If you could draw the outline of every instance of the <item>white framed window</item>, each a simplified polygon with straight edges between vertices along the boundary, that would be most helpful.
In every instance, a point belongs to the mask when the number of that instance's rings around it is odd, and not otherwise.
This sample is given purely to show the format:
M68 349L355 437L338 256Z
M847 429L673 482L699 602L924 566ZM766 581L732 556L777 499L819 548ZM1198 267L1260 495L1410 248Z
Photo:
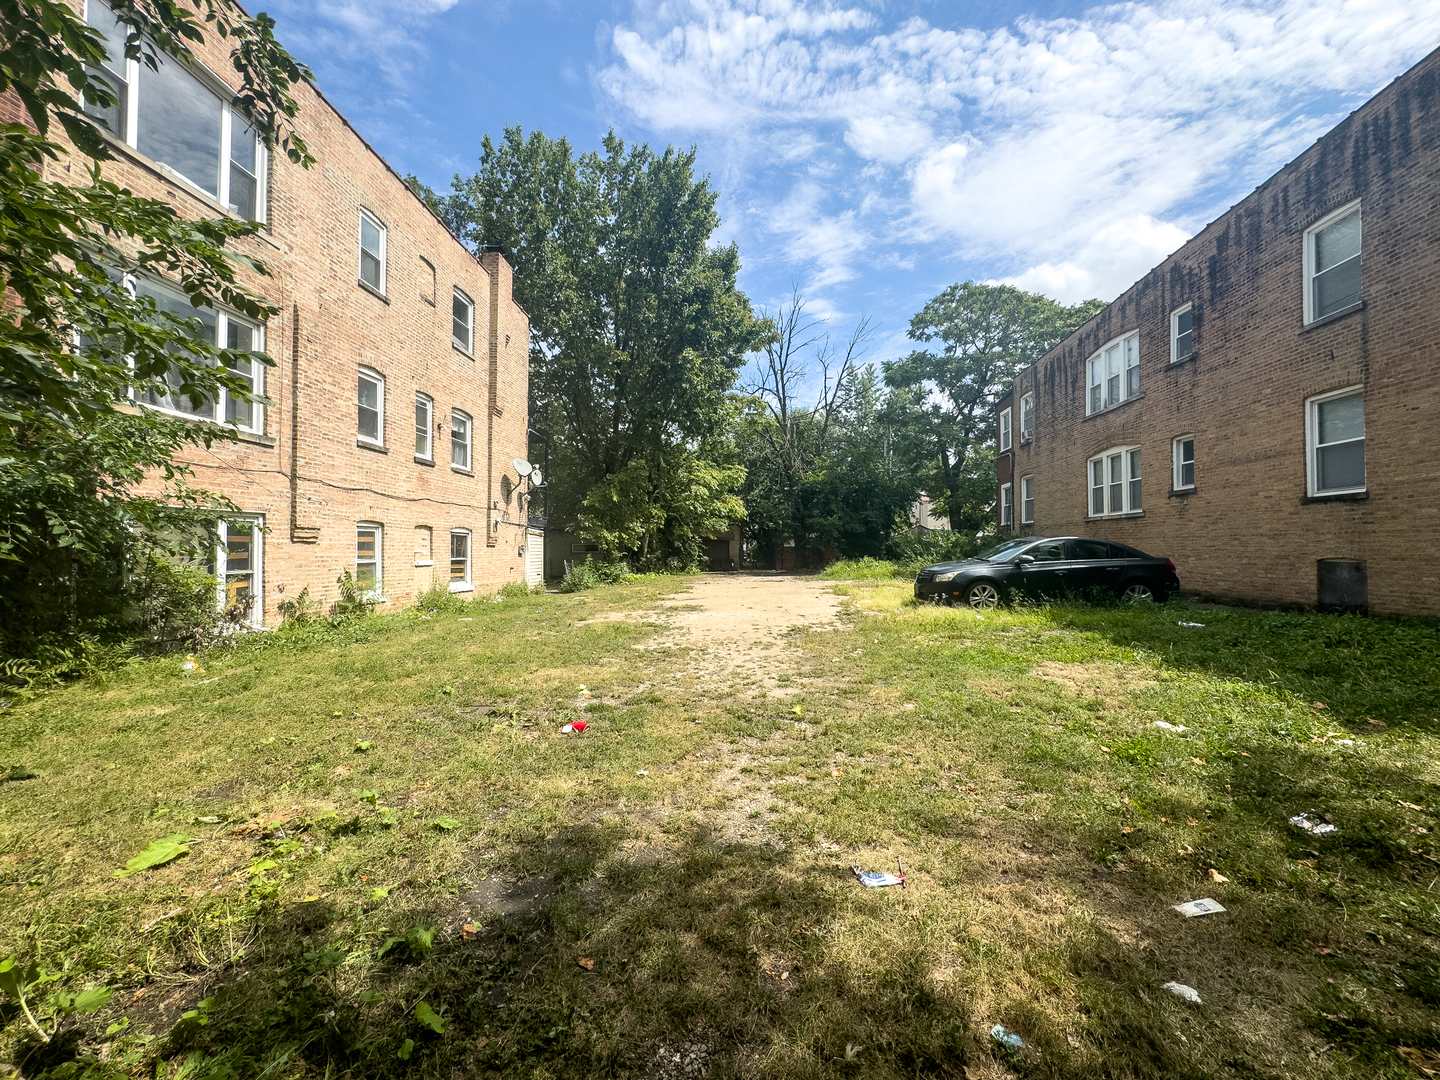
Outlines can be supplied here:
M386 290L386 228L373 214L362 208L359 212L359 280L383 295Z
M1009 527L1013 522L1013 487L1011 483L1001 484L1000 499L1000 525Z
M1194 437L1190 435L1182 435L1172 441L1173 453L1173 476L1172 481L1173 489L1179 491L1195 488L1195 468Z
M472 426L470 415L458 410L453 410L451 424L451 460L452 468L470 470Z
M368 598L380 599L383 593L383 525L376 522L358 522L356 528L355 577L357 585Z
M415 456L428 461L433 459L433 401L426 395L417 393L415 407Z
M379 373L367 368L359 368L357 380L357 431L359 440L379 446L384 444L385 379Z
M999 413L999 450L1003 452L1011 450L1012 441L1012 411L1009 407Z
M453 344L467 353L471 353L473 349L474 304L469 297L457 288L453 294L452 338Z
M426 567L433 566L433 530L431 526L421 525L415 528L415 543L414 566L419 567Z
M1090 517L1115 516L1140 512L1143 508L1141 494L1141 449L1133 446L1114 448L1092 458L1087 463L1090 497Z
M1358 200L1329 214L1307 230L1304 236L1304 269L1305 273L1304 322L1310 323L1358 303L1361 297L1361 206Z
M1030 440L1034 433L1035 409L1035 396L1033 392L1025 394L1021 399L1020 408L1020 439L1022 443Z
M454 592L469 591L473 588L471 580L471 533L467 530L451 530L450 538L449 591Z
M215 554L212 569L217 585L217 602L219 609L239 624L260 627L263 623L263 515L244 515L220 521L217 526Z
M1171 313L1171 363L1188 358L1193 353L1193 303L1188 303Z
M1087 366L1088 374L1087 415L1094 414L1119 404L1139 394L1139 371L1138 330L1110 341L1088 359Z
M1310 399L1307 403L1308 488L1311 496L1362 492L1366 490L1364 406L1362 388L1350 387Z
M151 298L156 309L199 324L198 336L208 343L243 352L263 351L263 329L220 309L194 307L187 296L166 286L142 278L127 278L135 296ZM194 398L182 392L178 367L166 372L166 390L152 389L139 396L139 402L165 412L227 424L252 432L262 432L264 427L263 404L239 399L224 389L216 400L209 397ZM256 395L264 394L263 366L255 360L243 358L230 361L231 372L244 378Z
M1033 524L1035 520L1035 507L1034 480L1033 476L1021 477L1020 486L1020 523L1025 524Z
M196 61L189 67L157 50L158 70L124 56L128 29L101 0L87 0L85 21L103 36L109 59L97 73L109 86L119 101L108 109L87 104L85 112L123 142L142 153L193 188L209 196L244 220L264 220L265 147L257 132L233 105L234 93Z

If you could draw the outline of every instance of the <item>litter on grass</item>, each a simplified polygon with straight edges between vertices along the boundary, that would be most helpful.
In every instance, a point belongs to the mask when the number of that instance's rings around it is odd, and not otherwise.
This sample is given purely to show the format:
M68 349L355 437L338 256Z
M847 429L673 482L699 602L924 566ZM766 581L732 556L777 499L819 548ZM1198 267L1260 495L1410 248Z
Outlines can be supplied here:
M1204 623L1183 621L1180 621L1176 624L1182 627L1202 628L1206 625Z
M1177 725L1164 721L1154 721L1153 726L1169 731L1180 732L1190 730L1184 725Z
M1011 1032L1001 1024L995 1024L990 1032L992 1038L1007 1048L1013 1050L1023 1049L1024 1043L1021 1037Z
M561 732L567 734L576 734L581 733L586 730L589 725L586 721L578 721L566 724L561 728Z
M1195 988L1172 981L1163 984L1162 988L1194 1004L1203 1004L1200 997Z
M1174 909L1189 918L1217 913L1222 913L1227 910L1212 898L1205 898L1174 905Z
M865 871L858 865L852 865L852 871L863 885L872 888L880 888L898 885L904 886L906 881L904 874L896 875L886 873Z
M1328 822L1311 818L1308 813L1301 813L1288 819L1291 824L1312 835L1316 836L1333 834L1338 831L1337 826Z

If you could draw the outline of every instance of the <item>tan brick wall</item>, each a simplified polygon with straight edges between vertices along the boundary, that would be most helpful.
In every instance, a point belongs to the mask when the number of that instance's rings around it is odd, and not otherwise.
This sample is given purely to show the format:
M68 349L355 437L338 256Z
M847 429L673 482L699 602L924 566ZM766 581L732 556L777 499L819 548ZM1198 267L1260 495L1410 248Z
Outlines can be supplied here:
M1034 441L1014 447L1013 475L1036 477L1036 533L1105 536L1175 560L1186 590L1276 604L1315 604L1317 559L1338 558L1366 561L1372 611L1440 615L1440 57L1434 52L1120 296L1109 308L1019 376L1002 408L1035 391L1037 414ZM1352 384L1364 387L1367 488L1363 501L1307 501L1305 401ZM1322 217L1356 199L1362 200L1362 309L1327 323L1303 327L1303 233ZM1134 444L1143 448L1143 518L1088 519L1086 460L1110 447ZM1138 328L1140 336L1140 396L1096 416L1085 417L1086 360L1107 341ZM1171 439L1184 433L1195 437L1196 489L1183 495L1171 492ZM1195 305L1194 360L1171 364L1169 313L1189 301ZM1011 461L1000 455L997 483L1010 479Z
M474 256L455 239L318 92L308 85L297 88L300 130L319 163L306 171L276 152L268 157L266 233L241 249L270 266L271 278L247 275L246 284L282 309L265 330L265 346L276 365L264 374L268 405L263 435L186 454L199 485L228 496L246 512L265 515L263 609L266 623L277 622L276 604L308 585L313 597L332 599L338 574L355 566L357 521L383 525L382 576L390 605L402 605L430 582L447 578L451 529L470 529L473 585L479 594L523 578L524 515L513 496L507 509L501 496L502 477L527 450L528 318L511 297L511 269L499 255ZM144 156L117 142L105 176L145 195L168 200L187 216L217 216L224 208ZM384 450L366 448L357 441L357 373L362 364L385 376ZM359 210L364 207L387 229L386 289L383 298L359 284ZM457 286L475 302L474 349L468 354L451 345L451 297ZM434 399L434 465L415 460L414 402L417 391ZM451 408L469 413L473 426L470 472L450 467ZM223 42L212 38L198 54L209 69L229 85L238 85ZM417 526L433 530L433 567L416 567Z

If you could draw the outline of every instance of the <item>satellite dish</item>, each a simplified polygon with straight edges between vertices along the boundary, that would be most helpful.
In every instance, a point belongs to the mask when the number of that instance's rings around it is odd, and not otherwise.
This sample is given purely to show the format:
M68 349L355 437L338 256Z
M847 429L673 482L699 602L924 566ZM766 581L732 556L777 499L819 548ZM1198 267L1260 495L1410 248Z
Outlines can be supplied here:
M515 458L512 463L518 475L522 477L528 476L531 472L533 468L529 462L522 458Z
M531 472L530 479L531 483L535 486L539 486L543 484L543 476L540 469L536 468Z

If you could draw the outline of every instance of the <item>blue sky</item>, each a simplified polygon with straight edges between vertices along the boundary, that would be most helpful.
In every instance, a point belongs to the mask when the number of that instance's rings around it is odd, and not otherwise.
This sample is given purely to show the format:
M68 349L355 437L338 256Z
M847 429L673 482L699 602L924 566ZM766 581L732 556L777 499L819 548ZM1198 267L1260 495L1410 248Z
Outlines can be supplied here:
M862 314L877 324L872 360L902 355L908 318L933 294L964 279L1007 281L1068 301L1114 296L1440 42L1440 5L1430 0L1175 0L1102 6L1065 2L809 2L805 0L511 0L272 0L282 42L314 69L321 88L393 166L443 188L453 173L474 171L482 137L517 123L592 149L609 128L628 140L698 146L700 165L721 192L722 240L738 242L744 266L741 283L758 307L774 310L795 286L842 337Z

